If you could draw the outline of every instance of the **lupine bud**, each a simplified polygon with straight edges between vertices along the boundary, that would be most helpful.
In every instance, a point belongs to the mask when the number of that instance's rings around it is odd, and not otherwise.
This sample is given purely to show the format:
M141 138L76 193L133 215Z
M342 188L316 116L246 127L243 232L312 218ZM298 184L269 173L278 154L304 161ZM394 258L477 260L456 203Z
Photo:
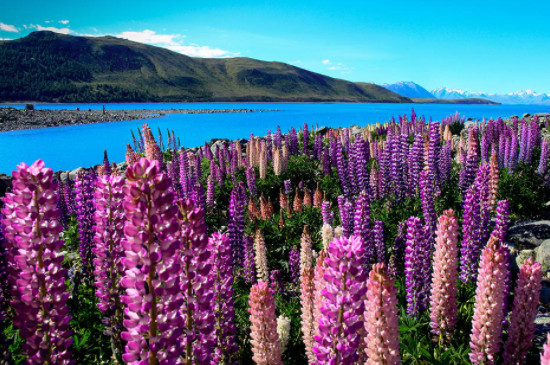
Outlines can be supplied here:
M325 223L322 227L321 232L323 247L328 249L328 245L332 240L334 236L334 232L331 226Z
M93 228L94 220L94 207L93 200L95 180L93 175L89 173L86 174L82 172L77 175L75 182L75 208L78 225L79 237L80 242L79 247L80 256L82 261L82 265L87 273L90 273L93 256L93 249L94 245L93 240L94 233Z
M541 266L538 262L534 262L532 258L528 258L524 263L521 268L518 276L510 324L508 331L509 335L505 345L504 357L504 364L525 364L526 356L533 343L535 332L535 318L537 314L537 307L539 300L541 286L542 274Z
M366 355L368 356L367 365L375 365L382 364L395 365L400 364L399 347L398 314L396 291L394 281L388 273L384 263L377 263L373 267L369 274L367 285L367 293L365 302L364 323L366 335L365 341Z
M457 290L458 268L458 224L453 210L447 210L439 217L436 235L436 243L435 247L431 289L430 306L430 320L431 332L437 336L436 340L441 344L450 340L454 330L457 320Z
M499 353L503 319L504 318L503 307L505 289L504 286L507 274L507 269L506 256L499 240L495 237L491 237L481 256L477 283L470 345L471 351L469 356L470 360L473 364L495 364L497 353Z
M249 299L249 309L251 326L250 333L253 356L253 361L258 365L282 365L281 354L277 330L277 322L275 312L275 307L274 294L265 281L260 281L251 287Z

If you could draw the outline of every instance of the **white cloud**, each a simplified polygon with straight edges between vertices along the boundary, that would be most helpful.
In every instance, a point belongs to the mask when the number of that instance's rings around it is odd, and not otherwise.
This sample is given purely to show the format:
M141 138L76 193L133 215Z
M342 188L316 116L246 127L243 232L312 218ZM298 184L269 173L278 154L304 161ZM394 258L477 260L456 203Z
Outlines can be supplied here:
M322 63L326 65L330 64L332 62L328 59L324 59L326 60L322 60Z
M342 74L346 74L350 73L353 69L340 62L335 63L328 59L322 61L323 64L327 66L327 70L332 71L339 71L341 75Z
M18 33L19 31L15 26L7 24L0 22L0 30L7 32L11 32Z
M210 46L202 46L195 44L184 44L182 40L185 36L178 34L160 34L148 29L139 32L133 31L126 31L116 35L118 37L141 43L144 43L161 47L183 54L193 57L220 58L235 56L240 53L233 53L222 49L209 47Z
M58 22L64 25L67 25L69 22L69 20L61 20Z
M13 40L9 38L4 38L0 37L0 41L2 41Z
M63 34L68 34L72 33L72 30L66 27L64 28L50 27L46 27L39 25L30 25L30 28L35 28L39 31L50 31Z

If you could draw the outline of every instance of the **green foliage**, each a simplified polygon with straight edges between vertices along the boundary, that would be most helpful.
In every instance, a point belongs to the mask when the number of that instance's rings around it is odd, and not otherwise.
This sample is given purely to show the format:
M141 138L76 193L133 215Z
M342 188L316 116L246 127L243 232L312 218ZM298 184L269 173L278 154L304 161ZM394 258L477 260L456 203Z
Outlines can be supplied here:
M543 179L537 172L535 167L531 165L519 164L518 168L510 175L507 170L501 170L499 176L498 199L509 199L511 217L513 220L539 216L545 211L545 205L550 199L550 192Z

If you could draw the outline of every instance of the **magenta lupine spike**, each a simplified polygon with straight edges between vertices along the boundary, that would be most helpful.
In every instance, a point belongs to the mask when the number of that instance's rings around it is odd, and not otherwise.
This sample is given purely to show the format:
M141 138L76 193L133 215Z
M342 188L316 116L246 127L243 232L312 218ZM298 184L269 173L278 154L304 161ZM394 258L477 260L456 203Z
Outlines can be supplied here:
M105 173L106 174L110 176L112 172L111 166L109 160L107 152L107 150L104 150L104 155L103 166Z
M344 234L345 237L349 237L351 235L353 226L353 207L350 201L346 199L343 195L339 195L337 199L338 201L338 205L340 216L341 221Z
M409 155L408 163L409 177L410 175L409 184L409 194L414 195L419 185L419 177L422 170L423 162L423 142L422 135L416 133Z
M526 356L533 343L535 332L535 318L537 314L537 307L539 300L541 286L542 274L541 266L538 262L534 262L532 258L528 258L521 267L517 281L512 313L510 323L508 330L509 335L504 348L504 364L525 364Z
M495 219L495 226L493 231L491 235L497 236L501 242L505 242L506 237L508 230L508 226L510 222L509 215L509 204L507 200L502 200L497 202L497 213Z
M481 243L479 239L480 207L479 195L475 186L471 186L466 194L464 206L463 221L462 230L463 228L463 234L460 259L460 277L462 281L466 283L475 279L477 271L478 263L481 252Z
M184 348L184 363L188 364L195 363L210 363L212 356L212 351L216 342L214 331L214 295L213 288L214 284L211 251L208 246L207 227L205 221L205 213L203 209L194 206L192 200L177 201L181 228L181 237L180 258L181 262L180 287L184 302L181 313L184 315L185 327L182 340Z
M214 302L215 300L214 310L215 324L214 329L216 341L213 358L212 359L215 364L224 363L230 363L232 355L238 350L236 339L236 332L234 302L233 297L233 260L230 243L226 235L215 233L210 237L208 247L211 252L212 270L209 276L213 282Z
M447 210L439 217L436 235L435 251L433 257L433 267L430 302L430 321L431 331L436 337L435 339L440 345L450 340L454 330L457 320L457 291L458 269L458 234L459 227L453 210Z
M249 309L251 326L250 331L253 360L257 365L282 365L281 355L277 330L277 325L275 309L274 293L265 281L260 281L251 287L249 299Z
M65 283L66 271L62 265L64 257L61 250L64 242L58 239L63 229L58 220L60 213L57 207L56 183L51 169L45 168L43 160L38 160L29 166L22 162L13 173L13 188L11 196L4 199L5 207L3 211L6 215L3 223L13 230L12 244L17 251L13 257L14 269L11 274L17 276L11 280L19 297L11 303L16 313L12 323L19 329L19 334L24 341L23 352L27 357L26 364L71 364L69 348L72 343L67 303L69 293L65 292Z
M376 250L376 259L378 263L386 263L386 255L384 235L383 222L381 221L376 221L373 228L373 232L374 246Z
M407 238L405 252L405 279L407 295L407 314L411 317L417 317L426 307L428 300L429 281L430 269L430 252L426 241L424 229L421 220L416 217L410 217L407 221Z
M547 340L543 347L543 350L541 354L541 359L540 361L541 365L550 365L550 332L547 336Z
M548 169L548 161L550 154L550 150L548 145L548 141L544 138L541 143L541 151L539 163L537 171L539 175L544 176L546 173Z
M181 268L177 253L180 245L179 228L176 208L173 204L173 195L170 188L171 183L166 174L162 172L159 162L141 158L138 162L129 166L126 172L127 183L124 189L125 200L123 206L126 217L122 242L125 254L122 260L125 270L121 283L126 290L121 300L125 306L125 317L123 324L126 330L120 336L127 342L122 361L133 364L176 363L183 352L181 338L184 325L180 312L182 304L179 275Z
M97 178L94 205L95 209L94 220L94 238L95 246L93 250L95 257L93 261L95 268L94 275L95 279L96 295L98 299L98 307L104 317L104 324L106 328L106 332L112 339L113 362L120 362L123 349L120 334L123 316L121 300L122 289L120 283L120 278L123 272L121 260L124 255L124 251L121 245L121 241L124 235L123 229L125 218L122 206L124 197L123 188L125 182L122 177L105 175Z
M507 274L507 259L502 246L497 237L491 237L481 256L477 281L474 310L472 325L472 332L470 338L470 344L471 352L469 356L470 360L473 364L494 364L500 349L503 319L505 315L503 308L505 290L504 285Z
M78 224L79 240L79 249L82 265L86 273L90 273L92 269L91 266L93 258L93 238L94 234L93 230L94 218L94 204L93 204L95 180L91 173L80 173L76 175L75 186L75 211Z
M10 299L10 288L9 273L10 267L8 267L8 243L4 235L5 227L3 223L4 217L0 209L0 363L10 364L9 363L13 357L9 349L9 343L5 336L6 322Z
M364 325L366 334L365 341L365 351L368 358L365 365L377 365L381 364L390 365L397 365L401 363L399 352L398 312L396 291L394 281L388 273L384 263L377 263L373 267L369 274L365 304L364 321Z
M364 251L363 244L360 237L353 236L349 238L334 239L329 245L324 263L325 264L323 299L320 310L318 334L314 337L315 341L313 348L318 364L352 364L359 359L358 351L362 346L362 335L364 308L366 274L361 261Z
M308 155L309 153L308 147L309 139L309 131L307 123L304 123L303 128L303 148L302 152L304 155Z
M439 122L430 122L429 127L429 143L428 154L426 164L429 171L432 176L435 186L439 187L440 183L439 172L437 168L439 164L438 161L439 157L440 141L441 138L440 133L440 126Z

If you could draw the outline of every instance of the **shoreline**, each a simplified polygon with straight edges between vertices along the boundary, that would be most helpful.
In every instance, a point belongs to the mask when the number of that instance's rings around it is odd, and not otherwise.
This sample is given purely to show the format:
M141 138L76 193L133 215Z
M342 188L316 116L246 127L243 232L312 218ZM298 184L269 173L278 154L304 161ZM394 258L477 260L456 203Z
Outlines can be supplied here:
M46 109L35 109L31 110L14 108L9 107L0 107L0 132L48 128L76 125L119 122L124 121L154 119L160 118L170 114L205 114L228 113L250 113L255 112L278 111L276 110L244 109L156 109L126 110L90 110Z

